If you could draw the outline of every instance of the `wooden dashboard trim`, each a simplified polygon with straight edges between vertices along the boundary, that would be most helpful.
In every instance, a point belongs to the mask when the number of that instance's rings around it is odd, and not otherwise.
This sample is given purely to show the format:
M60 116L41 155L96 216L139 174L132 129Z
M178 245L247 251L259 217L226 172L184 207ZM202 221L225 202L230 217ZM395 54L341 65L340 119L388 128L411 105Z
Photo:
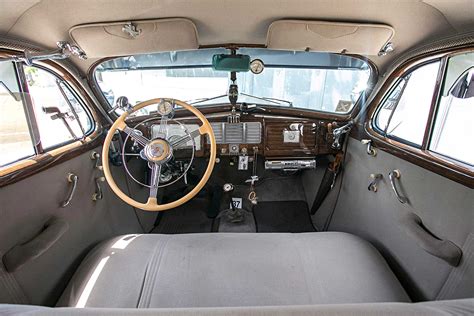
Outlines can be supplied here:
M240 149L245 148L247 154L253 154L254 147L258 148L258 153L268 159L287 158L313 158L319 155L335 154L337 151L331 148L332 138L332 134L327 132L327 128L328 124L339 124L332 120L299 118L284 116L275 116L257 113L259 114L249 114L241 117L241 122L261 122L262 126L262 133L261 137L262 141L260 144L240 144ZM283 143L283 130L288 129L290 124L303 124L303 136L298 143ZM211 123L220 122L225 122L230 112L221 112L206 116ZM150 136L151 127L159 121L157 120L150 120L139 128L144 134ZM205 157L208 153L208 145L201 136L201 149L195 153L196 157ZM194 124L200 123L192 116L183 116L173 118L183 123ZM217 144L217 153L221 156L229 156L228 149L228 144ZM126 122L131 125L139 121L131 120ZM140 117L140 122L143 118L144 117Z

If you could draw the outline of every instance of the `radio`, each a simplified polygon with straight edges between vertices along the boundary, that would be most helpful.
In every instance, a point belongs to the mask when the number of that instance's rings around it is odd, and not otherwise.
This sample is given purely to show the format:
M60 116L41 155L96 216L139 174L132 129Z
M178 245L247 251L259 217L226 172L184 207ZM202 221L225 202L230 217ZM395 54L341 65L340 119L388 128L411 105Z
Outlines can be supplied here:
M265 169L272 170L294 170L311 169L315 169L316 167L316 160L312 159L313 160L269 160L265 161Z

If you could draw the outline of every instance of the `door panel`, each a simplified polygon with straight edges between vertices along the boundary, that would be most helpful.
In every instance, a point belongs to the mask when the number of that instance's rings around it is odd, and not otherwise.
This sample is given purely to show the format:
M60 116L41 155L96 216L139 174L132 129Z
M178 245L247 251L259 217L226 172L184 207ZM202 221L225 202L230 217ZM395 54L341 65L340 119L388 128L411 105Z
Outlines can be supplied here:
M31 240L41 232L45 223L52 217L63 219L68 223L68 230L44 253L12 273L0 270L0 303L13 303L15 299L12 295L12 287L16 283L24 294L23 303L42 305L54 305L70 277L85 254L97 243L107 238L121 234L132 233L141 233L142 229L132 208L116 198L105 182L101 184L104 191L104 199L93 202L92 195L96 191L95 178L103 175L100 170L94 168L95 161L90 158L91 152L86 152L81 155L15 183L0 188L0 255L4 254L13 247ZM66 177L71 171L78 176L77 189L69 206L64 208L60 207L70 189ZM121 167L117 167L117 174L122 173L122 177L117 179L118 182L126 181ZM96 148L97 153L102 148Z
M446 298L474 297L474 264L469 256L474 250L471 240L474 229L473 211L474 201L473 190L463 185L380 150L375 158L366 154L366 146L351 137L348 146L340 196L330 225L328 230L344 231L354 233L371 241L385 256L408 292L414 300L434 300L439 294ZM449 240L460 247L464 247L461 263L458 267L453 267L446 262L424 251L413 237L406 233L407 228L400 220L411 211L421 218L426 229L439 238ZM403 205L396 199L388 178L388 173L395 169L400 170L401 176L398 183L402 193L409 199L409 203ZM383 179L379 182L377 193L368 190L370 174L382 173ZM450 289L443 289L443 293L440 292L450 273L449 285ZM466 279L470 282L471 286L466 285Z

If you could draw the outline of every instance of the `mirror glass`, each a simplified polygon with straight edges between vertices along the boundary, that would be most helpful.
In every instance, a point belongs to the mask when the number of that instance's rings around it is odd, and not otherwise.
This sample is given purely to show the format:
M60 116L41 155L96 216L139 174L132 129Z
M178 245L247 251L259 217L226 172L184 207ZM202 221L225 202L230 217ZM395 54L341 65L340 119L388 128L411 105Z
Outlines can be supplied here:
M250 67L250 55L235 54L237 55L221 54L214 54L212 60L212 66L213 70L219 71L238 72L245 72L249 71Z

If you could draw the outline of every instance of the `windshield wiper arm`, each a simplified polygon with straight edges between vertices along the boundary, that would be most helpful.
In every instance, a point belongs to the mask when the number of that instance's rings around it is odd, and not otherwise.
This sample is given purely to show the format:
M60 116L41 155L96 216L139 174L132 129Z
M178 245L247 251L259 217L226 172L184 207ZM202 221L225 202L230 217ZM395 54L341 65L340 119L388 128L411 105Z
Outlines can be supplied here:
M282 105L280 104L285 103L289 105L289 107L293 107L293 103L290 101L276 98L268 97L262 97L249 94L240 92L239 94L248 97L252 98L269 102L278 105ZM193 105L204 102L226 97L229 96L226 94L222 94L224 95L219 95L214 97L204 98L187 101L185 102L192 105Z
M293 107L293 103L291 101L280 99L269 97L262 97L248 94L244 93L241 92L240 94L245 96L257 99L262 100L279 105L281 105L281 103L286 103L290 106L288 107Z
M212 100L217 99L224 97L227 97L227 94L222 94L224 95L219 95L214 97L204 98L192 100L187 101L185 102L192 105L196 104Z

